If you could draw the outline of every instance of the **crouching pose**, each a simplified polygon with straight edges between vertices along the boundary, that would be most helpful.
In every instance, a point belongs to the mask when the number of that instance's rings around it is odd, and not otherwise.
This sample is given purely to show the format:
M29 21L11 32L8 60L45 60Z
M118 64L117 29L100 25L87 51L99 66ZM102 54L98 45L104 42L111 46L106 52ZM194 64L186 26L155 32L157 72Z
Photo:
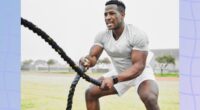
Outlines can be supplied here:
M99 87L92 85L86 90L85 99L86 97L87 110L100 110L99 99L101 97L108 95L118 94L120 96L126 92L129 88L134 87L136 88L139 95L147 110L159 110L159 106L157 102L158 98L158 88L152 69L148 64L147 57L149 53L148 46L149 42L147 37L145 33L136 27L130 24L125 24L124 20L125 14L125 6L123 2L116 0L111 0L106 2L104 15L107 28L105 31L99 32L95 38L93 47L92 46L88 55L80 60L80 63L87 69L95 65L103 50L105 50L110 57L114 66L113 70L105 74L98 79L102 81L101 87Z

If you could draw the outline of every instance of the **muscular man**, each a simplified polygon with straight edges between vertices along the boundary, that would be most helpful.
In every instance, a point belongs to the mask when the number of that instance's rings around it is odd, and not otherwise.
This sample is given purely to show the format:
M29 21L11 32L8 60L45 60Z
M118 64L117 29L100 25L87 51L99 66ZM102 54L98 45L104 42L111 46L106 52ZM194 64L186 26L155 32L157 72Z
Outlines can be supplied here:
M101 97L108 95L118 94L120 97L124 93L131 87L136 87L138 93L147 110L160 110L157 102L158 98L158 87L156 82L154 76L152 69L146 62L147 57L149 52L148 51L148 45L149 41L145 33L140 30L136 27L130 24L125 24L124 20L125 14L125 6L123 2L116 0L111 0L106 2L104 15L107 28L106 30L99 33L97 35L94 42L94 45L91 47L89 55L80 60L80 63L86 68L92 67L95 65L103 50L105 50L110 57L114 66L113 70L105 74L98 79L102 81L101 87L99 87L92 85L86 90L85 99L86 97L87 110L100 110L99 99Z

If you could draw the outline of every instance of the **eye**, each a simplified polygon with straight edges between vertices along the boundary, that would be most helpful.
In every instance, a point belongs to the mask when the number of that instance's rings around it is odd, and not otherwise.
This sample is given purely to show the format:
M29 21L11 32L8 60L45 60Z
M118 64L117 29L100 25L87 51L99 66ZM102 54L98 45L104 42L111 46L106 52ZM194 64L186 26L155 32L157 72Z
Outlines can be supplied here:
M104 16L107 16L107 13L104 13Z
M116 12L111 11L109 12L105 12L104 15L105 17L109 15L110 16L112 16L116 14Z
M112 15L116 14L113 12L108 13L111 15Z

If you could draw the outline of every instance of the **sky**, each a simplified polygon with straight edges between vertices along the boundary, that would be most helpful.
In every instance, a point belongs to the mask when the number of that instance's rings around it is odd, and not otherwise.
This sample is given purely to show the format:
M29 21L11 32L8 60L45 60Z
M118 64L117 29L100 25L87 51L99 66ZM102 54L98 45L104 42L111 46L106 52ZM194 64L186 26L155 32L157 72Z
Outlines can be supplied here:
M107 0L21 0L21 16L26 19L34 23L43 30L54 39L57 43L66 53L70 57L75 61L78 61L80 57L87 55L91 46L93 45L94 38L98 32L107 29L104 20L104 5ZM150 49L175 49L179 48L179 0L122 0L126 6L126 10L125 23L132 24L136 26L142 30L148 35L150 43L149 46ZM50 59L55 59L63 64L64 62L56 52L46 43L39 37L31 32L27 28L21 27L21 60L34 59L32 60L41 59L47 60ZM100 58L104 58L108 55L104 52Z

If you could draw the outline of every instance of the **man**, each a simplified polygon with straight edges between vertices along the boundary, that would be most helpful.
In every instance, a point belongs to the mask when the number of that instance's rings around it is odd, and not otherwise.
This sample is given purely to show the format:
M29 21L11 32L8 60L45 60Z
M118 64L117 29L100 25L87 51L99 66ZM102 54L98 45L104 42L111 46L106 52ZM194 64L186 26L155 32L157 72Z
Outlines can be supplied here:
M103 50L105 50L110 57L112 61L115 68L113 71L107 73L98 79L102 81L101 87L99 87L92 85L87 89L85 99L86 97L87 110L100 110L99 98L103 96L117 94L120 96L127 91L130 87L135 86L137 90L138 94L143 102L147 110L160 110L157 102L158 96L158 87L156 82L154 76L153 72L151 68L146 62L147 57L148 53L148 39L144 32L133 26L129 24L124 24L125 10L125 6L123 2L116 0L111 0L105 3L105 11L104 15L106 24L108 29L100 33L96 36L94 44L90 50L90 54L80 60L80 64L81 64L87 69L95 65Z

